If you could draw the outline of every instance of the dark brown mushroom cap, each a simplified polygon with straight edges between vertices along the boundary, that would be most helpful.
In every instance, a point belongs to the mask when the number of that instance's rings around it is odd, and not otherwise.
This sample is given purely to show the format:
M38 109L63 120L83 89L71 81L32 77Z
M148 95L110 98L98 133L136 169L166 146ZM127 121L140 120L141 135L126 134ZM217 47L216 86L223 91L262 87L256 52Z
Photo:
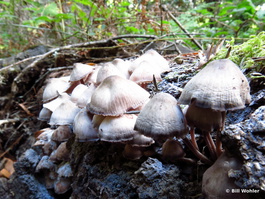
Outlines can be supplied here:
M225 119L225 112L223 111L214 110L210 108L201 108L196 106L196 100L194 100L188 107L184 113L187 123L189 126L198 128L203 131L210 132L214 131L212 130L216 130L220 131L223 130Z
M59 142L67 141L71 136L72 134L72 130L71 132L70 126L66 125L61 125L55 129L51 137L51 140Z
M135 130L137 130L146 136L151 137L155 139L166 138L175 136L177 137L181 137L187 133L187 128L185 119L181 109L180 108L177 103L177 101L172 95L165 93L158 93L144 106L137 118L135 126Z
M144 104L149 98L149 93L145 90L135 83L131 81L118 76L111 76L107 78L97 87L92 95L90 103L87 105L87 109L94 114L108 116L117 116L121 115L127 111L127 110L134 109Z
M234 110L244 108L246 104L250 103L250 88L248 82L246 78L235 63L228 59L219 59L211 62L197 74L188 82L184 88L182 93L179 99L179 104L190 104L192 99L196 99L196 106L203 108L209 108L222 111L229 110Z
M216 198L237 199L246 199L250 197L246 194L240 192L238 193L227 192L227 189L232 190L237 190L240 188L234 183L235 179L229 177L229 174L231 170L240 170L242 167L242 161L238 158L229 154L225 151L215 162L213 165L204 172L202 182L202 191L205 198Z
M185 156L185 154L184 149L183 149L181 144L176 140L172 139L168 139L162 146L162 155L164 159L173 161L177 159L177 158L181 158Z

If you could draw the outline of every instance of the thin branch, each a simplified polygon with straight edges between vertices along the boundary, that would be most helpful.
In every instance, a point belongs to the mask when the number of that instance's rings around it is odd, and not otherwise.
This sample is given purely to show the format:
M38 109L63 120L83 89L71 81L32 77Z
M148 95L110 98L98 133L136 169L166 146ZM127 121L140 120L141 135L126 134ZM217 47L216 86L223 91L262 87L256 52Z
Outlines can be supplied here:
M203 50L203 48L200 43L197 42L191 35L182 25L174 16L167 8L166 6L162 5L162 9L168 13L171 18L172 18L181 29L184 33L185 32L188 37L190 37L193 42L199 49Z

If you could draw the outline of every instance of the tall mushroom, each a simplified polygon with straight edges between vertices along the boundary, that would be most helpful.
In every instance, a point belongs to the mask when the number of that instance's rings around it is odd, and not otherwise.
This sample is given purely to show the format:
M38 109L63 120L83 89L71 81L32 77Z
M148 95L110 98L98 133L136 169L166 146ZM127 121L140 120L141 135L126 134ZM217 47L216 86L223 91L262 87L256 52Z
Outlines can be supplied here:
M186 115L188 124L192 127L197 127L209 134L215 127L219 134L222 129L223 129L226 110L235 110L244 108L246 104L250 103L250 93L249 95L250 88L246 78L237 65L228 59L219 59L211 62L189 81L184 88L179 100L179 104L186 104L190 105ZM221 143L217 135L216 147L218 156L221 154ZM219 117L219 119L213 119L210 117ZM206 135L207 139L212 136ZM208 120L204 118L208 116Z

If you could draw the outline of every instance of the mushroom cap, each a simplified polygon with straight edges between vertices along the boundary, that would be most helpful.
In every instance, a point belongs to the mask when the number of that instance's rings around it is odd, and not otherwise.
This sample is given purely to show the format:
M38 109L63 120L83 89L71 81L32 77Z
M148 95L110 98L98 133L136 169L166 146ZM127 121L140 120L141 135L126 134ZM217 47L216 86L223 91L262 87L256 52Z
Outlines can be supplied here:
M208 198L216 198L237 199L245 199L250 197L246 194L242 193L236 193L226 192L227 188L232 189L239 189L239 187L234 183L235 179L229 177L229 171L234 170L240 170L242 167L242 161L236 157L229 154L225 151L215 162L213 165L204 172L202 182L202 191L205 197Z
M147 61L160 68L160 72L163 72L170 71L170 68L167 60L156 51L153 49L151 49L147 51L142 55L133 61L130 68L129 67L129 71L133 72L140 64L143 61Z
M57 98L52 100L48 102L43 104L43 107L48 109L52 112L54 112L56 108L57 108L64 102L70 99L70 97L67 93L64 93L60 94Z
M197 74L188 82L184 88L182 93L179 99L179 103L184 104L190 104L191 100L196 98L196 106L203 108L209 108L220 111L241 109L245 107L245 103L246 104L250 103L250 88L248 82L246 78L235 63L228 59L219 59L211 62Z
M136 160L141 158L144 154L143 152L143 148L142 147L138 147L130 145L131 144L126 144L123 152L123 156L128 159L132 160Z
M117 58L113 60L112 63L116 68L124 74L127 79L129 78L129 68L131 64L131 61L127 60L124 61L123 59Z
M210 108L201 108L195 105L197 100L193 100L189 106L187 108L184 114L188 125L192 127L194 127L198 128L203 131L210 132L214 130L218 130L219 131L223 130L225 119L225 112L223 111L214 110Z
M97 87L92 95L90 103L87 105L87 109L94 114L108 116L117 116L121 115L127 111L131 109L135 109L140 106L144 104L149 98L149 93L145 90L135 83L131 81L118 76L111 76L107 78Z
M76 81L78 81L85 77L91 73L92 73L95 67L90 65L80 63L76 63L75 62L74 67L72 71L70 76L70 80L71 82Z
M75 139L80 142L92 141L96 141L99 139L98 134L94 128L90 117L89 116L85 108L84 108L80 110L80 111L76 116L74 120L73 127L73 132L74 132L76 136Z
M158 93L145 105L138 116L135 126L135 130L139 131L146 136L151 137L155 139L173 137L173 136L180 137L184 136L187 132L187 128L185 119L181 109L180 108L177 103L177 101L172 95L165 93Z
M134 147L147 147L155 143L155 141L150 137L144 136L146 135L140 134L137 130L136 133L134 135L132 140L126 142L126 144L129 144Z
M76 103L78 107L82 108L86 107L87 104L91 101L91 97L93 93L96 88L94 84L90 84L82 94L78 99Z
M48 81L44 89L43 94L43 101L44 103L49 101L57 97L62 93L66 91L70 86L69 79L68 75L67 77L56 78L52 78L48 79Z
M162 155L164 159L173 161L177 159L177 158L181 158L185 156L185 154L184 150L181 145L177 140L172 139L168 139L164 144L163 142L162 149Z
M160 75L161 73L160 69L156 66L151 63L152 62L146 61L142 61L136 69L134 70L129 79L137 83L137 84L148 83L152 82L153 80L153 75L154 75L157 81L161 81L162 79Z
M64 100L54 111L51 116L49 124L52 125L69 125L73 124L74 119L76 115L80 110L70 99L69 97L68 99Z
M117 117L111 117L109 116L105 118L104 119L101 123L98 130L100 139L103 141L112 142L121 142L134 139L133 138L136 132L134 129L135 122L137 118L137 116L132 114L124 114L124 115Z
M66 125L61 125L55 129L51 137L51 140L61 142L66 141L71 137L72 133L71 128L70 130L70 126Z
M80 85L77 85L74 89L71 94L71 97L70 98L72 102L76 103L78 100L82 95L84 91L88 88L87 86L83 84L78 84Z
M53 162L63 161L67 161L69 157L70 153L68 149L67 150L67 146L66 143L68 142L62 142L55 151L52 152L50 156L50 160Z
M48 108L43 107L40 112L38 118L38 120L43 121L49 121L52 113Z
M115 75L125 78L127 77L116 67L110 62L108 62L103 64L102 64L101 68L99 70L97 75L96 84L98 85L106 78L110 76Z

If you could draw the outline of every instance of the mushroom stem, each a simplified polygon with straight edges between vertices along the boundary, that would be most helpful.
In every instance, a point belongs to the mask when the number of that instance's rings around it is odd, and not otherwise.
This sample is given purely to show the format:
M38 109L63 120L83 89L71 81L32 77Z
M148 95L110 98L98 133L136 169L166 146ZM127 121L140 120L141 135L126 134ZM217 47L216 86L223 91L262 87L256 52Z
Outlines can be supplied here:
M191 142L198 151L199 149L199 148L197 144L195 136L195 132L194 127L191 127L190 134L191 138Z
M184 139L183 137L183 141L192 152L192 153L202 161L207 164L211 165L214 163L210 160L198 150L195 147L186 136Z
M217 154L216 147L211 136L209 131L203 131L204 139L209 150L211 156L213 160L216 160L217 158Z
M222 144L220 137L221 135L221 131L217 131L216 142L216 149L217 157L218 157L223 153Z

